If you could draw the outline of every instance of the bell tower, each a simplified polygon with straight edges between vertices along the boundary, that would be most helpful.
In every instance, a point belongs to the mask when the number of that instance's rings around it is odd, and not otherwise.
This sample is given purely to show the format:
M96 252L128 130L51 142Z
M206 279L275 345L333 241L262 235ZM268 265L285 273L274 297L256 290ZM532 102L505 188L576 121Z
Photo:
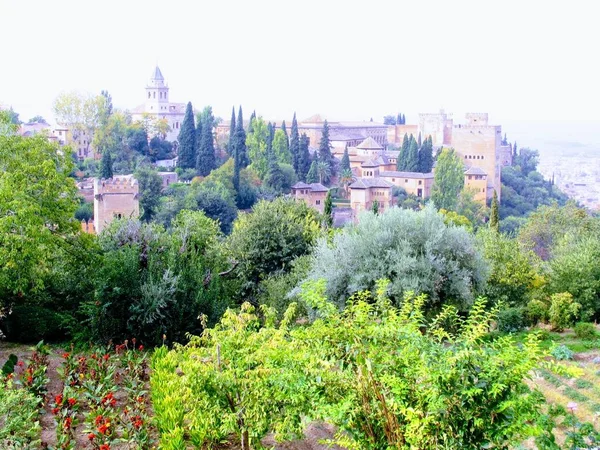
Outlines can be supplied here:
M159 114L168 112L168 106L169 102L168 97L168 93L169 89L165 82L164 78L158 66L156 66L153 72L148 84L145 89L146 91L146 107L145 109L147 113Z

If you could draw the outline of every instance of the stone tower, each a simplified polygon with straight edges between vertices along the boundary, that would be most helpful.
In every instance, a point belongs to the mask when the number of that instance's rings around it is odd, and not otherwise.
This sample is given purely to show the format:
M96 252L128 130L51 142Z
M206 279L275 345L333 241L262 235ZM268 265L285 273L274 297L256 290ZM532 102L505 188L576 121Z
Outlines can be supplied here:
M146 87L146 103L145 108L147 112L151 112L159 114L168 112L169 108L169 101L168 99L169 89L165 82L165 80L158 66L156 66L147 86Z
M110 179L94 179L94 224L95 230L98 234L111 223L114 219L125 218L135 218L139 216L139 188L137 180L131 175L126 175L122 176L116 176Z

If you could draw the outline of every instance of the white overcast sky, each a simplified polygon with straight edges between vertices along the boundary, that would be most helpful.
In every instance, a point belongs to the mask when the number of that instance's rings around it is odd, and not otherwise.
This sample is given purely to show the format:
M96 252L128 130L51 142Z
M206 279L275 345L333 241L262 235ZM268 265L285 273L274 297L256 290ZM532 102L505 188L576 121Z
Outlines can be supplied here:
M600 3L596 1L557 1L367 0L238 1L126 0L0 0L0 103L11 106L26 120L39 113L52 121L51 103L59 92L71 90L95 93L108 89L117 108L132 108L144 101L144 87L157 61L169 84L171 101L192 102L196 109L211 104L216 114L228 120L232 105L243 105L247 117L253 108L265 118L290 118L295 110L302 119L318 112L331 120L381 120L384 114L404 112L409 122L416 121L418 112L431 112L443 108L460 119L466 111L489 112L492 123L513 120L600 120L600 27L598 23Z

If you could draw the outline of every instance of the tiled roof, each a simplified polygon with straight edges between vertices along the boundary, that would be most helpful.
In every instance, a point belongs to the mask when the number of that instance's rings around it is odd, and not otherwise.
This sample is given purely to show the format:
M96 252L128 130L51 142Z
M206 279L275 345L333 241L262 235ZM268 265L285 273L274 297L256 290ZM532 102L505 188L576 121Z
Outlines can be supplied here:
M382 177L407 178L416 179L433 179L435 174L431 173L405 172L399 171L385 171L380 173L381 178Z
M358 189L379 188L391 188L393 185L387 181L381 178L359 178L353 183L349 187L352 189Z
M292 186L292 189L309 189L313 192L325 192L329 191L329 189L321 184L322 183L314 183L308 184L303 182L299 182Z
M357 148L362 149L376 149L381 150L384 148L379 144L371 137L367 137L366 139L357 146Z
M465 175L487 175L487 173L482 169L481 168L472 166L465 171Z
M361 164L361 167L367 167L365 168L372 167L378 167L380 164L374 160L372 159L366 161Z

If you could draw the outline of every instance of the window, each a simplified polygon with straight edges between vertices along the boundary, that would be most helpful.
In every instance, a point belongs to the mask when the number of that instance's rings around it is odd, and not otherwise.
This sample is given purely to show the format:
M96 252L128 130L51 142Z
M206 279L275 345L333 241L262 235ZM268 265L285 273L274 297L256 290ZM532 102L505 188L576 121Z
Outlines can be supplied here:
M156 98L156 92L153 92L153 98Z
M151 94L149 91L148 93L148 97L150 100L151 96Z
M408 183L408 179L405 179L405 183Z
M481 159L484 159L484 156L482 154Z
M321 201L320 200L316 200L315 204L318 205L320 205Z
M419 180L418 183L420 185L422 185L422 180Z
M395 182L395 178L392 178L392 182Z
M471 174L470 176L469 174L468 179L471 180L472 178Z

